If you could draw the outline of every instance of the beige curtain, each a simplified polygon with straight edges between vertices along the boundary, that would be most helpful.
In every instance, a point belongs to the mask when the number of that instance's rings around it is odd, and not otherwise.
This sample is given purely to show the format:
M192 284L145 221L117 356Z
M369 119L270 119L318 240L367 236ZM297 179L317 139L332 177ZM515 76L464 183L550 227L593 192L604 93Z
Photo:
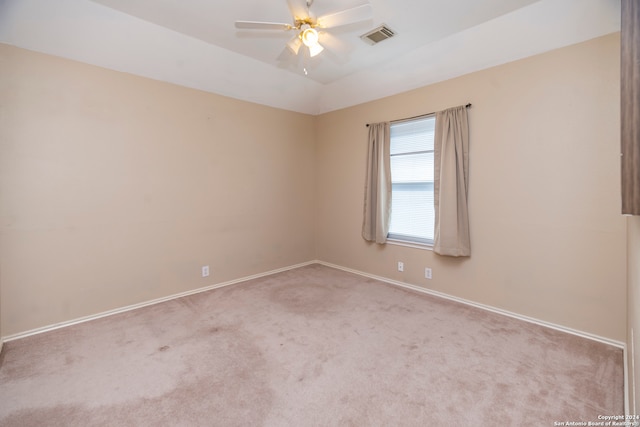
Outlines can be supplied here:
M455 256L470 256L470 243L468 209L467 202L469 167L469 158L468 154L469 138L467 108L463 106L459 106L436 113L434 159L435 164L434 173L434 194L435 220L434 251L440 255Z
M362 235L365 240L382 244L386 242L389 226L389 221L391 206L390 146L390 126L389 122L369 124L369 134L366 179L365 184L364 209Z

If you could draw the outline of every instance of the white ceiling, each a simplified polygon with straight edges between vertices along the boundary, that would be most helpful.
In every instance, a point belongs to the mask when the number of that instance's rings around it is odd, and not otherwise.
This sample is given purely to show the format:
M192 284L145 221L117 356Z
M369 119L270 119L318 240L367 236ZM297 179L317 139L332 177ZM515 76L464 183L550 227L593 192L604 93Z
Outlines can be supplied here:
M482 23L537 1L533 0L459 0L455 1L389 0L314 0L310 9L313 14L320 16L369 3L373 11L373 19L324 31L321 35L321 43L325 44L327 51L312 59L298 55L306 60L310 79L324 84L333 82L354 72L389 61L398 56L457 32ZM233 23L238 20L264 21L292 24L293 18L286 0L246 0L222 3L210 0L136 0L92 0L99 3L159 25L275 66L285 66L289 61L279 59L297 58L284 47L286 43L292 36L291 32L277 31L235 30ZM359 36L383 23L388 24L398 35L374 47L362 41ZM292 63L291 71L302 75L303 65ZM305 0L288 0L293 4L305 4Z
M620 27L620 0L315 0L310 10L317 16L368 3L373 11L373 19L323 32L320 41L327 49L315 58L298 59L288 56L284 45L293 35L283 31L235 30L234 21L242 20L292 23L286 0L0 0L0 42L253 102L310 114L324 113L412 89L474 71L618 31ZM383 23L398 33L395 37L371 47L358 37Z

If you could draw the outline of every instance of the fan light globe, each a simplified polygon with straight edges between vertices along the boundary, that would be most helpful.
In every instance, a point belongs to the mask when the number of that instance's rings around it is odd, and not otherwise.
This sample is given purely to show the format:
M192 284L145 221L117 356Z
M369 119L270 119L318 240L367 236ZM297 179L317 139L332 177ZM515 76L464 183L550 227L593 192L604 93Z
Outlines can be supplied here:
M316 30L312 28L307 28L300 35L301 39L306 46L310 48L317 45L318 43L318 34Z
M323 51L324 49L320 44L316 44L312 46L309 46L309 51L310 57L314 57Z

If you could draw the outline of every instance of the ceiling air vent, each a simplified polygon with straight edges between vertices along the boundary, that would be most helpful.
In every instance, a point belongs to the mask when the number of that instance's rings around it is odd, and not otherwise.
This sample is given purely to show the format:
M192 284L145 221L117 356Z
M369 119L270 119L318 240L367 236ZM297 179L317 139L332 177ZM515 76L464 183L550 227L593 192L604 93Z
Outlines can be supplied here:
M396 34L393 31L385 25L383 25L365 34L360 36L362 40L372 45L374 45L382 41L392 37Z

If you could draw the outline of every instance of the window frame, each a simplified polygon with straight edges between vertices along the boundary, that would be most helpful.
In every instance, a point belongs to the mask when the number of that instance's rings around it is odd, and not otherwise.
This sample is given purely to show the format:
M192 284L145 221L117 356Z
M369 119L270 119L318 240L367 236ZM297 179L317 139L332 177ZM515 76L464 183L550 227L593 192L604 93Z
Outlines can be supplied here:
M428 239L417 236L398 233L394 233L389 231L387 235L387 242L396 245L421 249L432 250L434 243L434 239ZM432 193L434 191L435 177L430 181L420 181L408 183L393 183L393 175L391 172L392 201L393 197L394 186L398 185L403 186L430 185ZM435 113L423 116L391 122L391 126L404 123L429 119L433 119L435 129ZM433 154L435 157L435 145L433 149L399 153L393 154L389 154L390 160L396 156L402 156L426 154ZM393 215L393 204L391 210L391 215ZM435 227L435 216L434 218L434 229Z

